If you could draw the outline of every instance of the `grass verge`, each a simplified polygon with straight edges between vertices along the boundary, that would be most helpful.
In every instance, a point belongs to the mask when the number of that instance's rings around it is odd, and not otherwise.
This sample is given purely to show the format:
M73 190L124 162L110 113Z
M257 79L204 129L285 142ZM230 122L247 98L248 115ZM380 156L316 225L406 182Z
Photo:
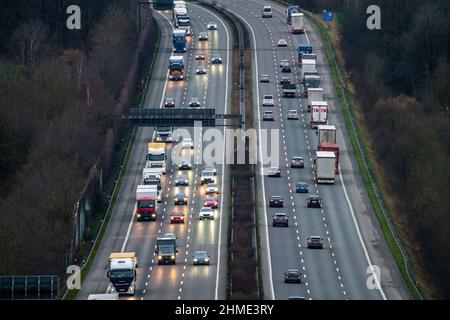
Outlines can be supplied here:
M368 194L376 215L379 221L382 230L392 253L411 295L415 299L422 299L416 286L411 279L408 272L406 263L401 250L390 228L387 220L383 213L379 200L375 191L372 186L371 175L377 185L376 177L369 158L362 153L368 155L363 137L359 134L360 130L356 121L352 121L352 115L353 110L351 101L347 101L345 84L339 72L335 63L333 52L337 51L331 45L332 41L328 32L324 27L310 12L303 11L306 16L312 21L319 33L322 39L328 60L332 69L333 80L334 80L340 104L343 109L344 121L348 131L356 159ZM383 194L379 192L382 201L385 203ZM425 293L423 288L418 289ZM360 145L357 136L359 136ZM354 125L355 131L353 130Z
M123 169L128 167L129 157L133 148L136 135L136 128L133 128L128 144L128 148L122 165L119 174L116 186L113 192L112 198L109 205L102 224L97 238L89 256L81 271L81 285L87 276L104 237L111 215L113 209L118 196L125 173ZM139 106L142 107L147 93L150 77L153 71L155 58L153 58L148 71L145 85ZM67 290L64 300L75 300L79 292L78 289ZM159 48L161 33L158 25L156 24L158 34L153 57L155 57L155 53L157 53Z

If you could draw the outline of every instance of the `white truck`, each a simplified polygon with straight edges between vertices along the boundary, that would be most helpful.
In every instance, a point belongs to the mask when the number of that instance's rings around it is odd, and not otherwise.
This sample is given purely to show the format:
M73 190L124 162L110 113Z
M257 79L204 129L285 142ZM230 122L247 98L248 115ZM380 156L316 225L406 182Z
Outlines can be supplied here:
M319 124L327 124L328 122L328 103L325 101L311 101L311 118L310 122L311 126L312 129L316 129Z
M87 300L119 300L119 294L117 293L110 293L108 294L91 294L89 295Z
M302 59L301 64L301 82L304 83L304 80L305 74L317 74L316 64L316 60L310 59Z
M314 101L323 101L323 88L308 88L308 92L307 97L308 95L307 102L307 112L311 112L311 102Z
M109 260L107 276L109 278L110 282L107 293L112 293L116 292L120 295L121 294L134 295L136 287L136 278L137 258L135 252L120 252L116 253L110 253Z
M305 32L304 19L304 14L302 13L297 13L292 13L291 16L291 30L293 34L299 33L303 33Z
M335 125L318 125L318 132L317 130L318 138L318 145L320 145L323 143L328 143L335 144L336 142L336 129Z
M315 162L316 168L316 179L317 183L323 183L334 184L336 179L336 174L335 170L336 164L336 157L334 152L328 151L316 151L316 158Z
M162 169L162 173L165 174L166 172L166 160L167 158L165 148L165 143L159 142L150 142L152 143L148 143L148 149L146 165L147 168L160 168Z
M156 185L138 185L136 191L136 215L137 221L146 220L156 220L157 216L158 202L158 189Z
M160 202L162 201L163 190L162 179L162 169L160 168L147 168L147 167L143 169L142 185L151 186L156 186L157 190L157 201Z

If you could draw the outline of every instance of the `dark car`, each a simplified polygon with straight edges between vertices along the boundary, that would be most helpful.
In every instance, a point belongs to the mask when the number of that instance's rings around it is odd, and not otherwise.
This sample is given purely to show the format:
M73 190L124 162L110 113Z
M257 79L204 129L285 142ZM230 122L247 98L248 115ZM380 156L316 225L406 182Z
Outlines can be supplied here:
M310 207L321 208L322 206L320 197L316 195L310 195L307 200L307 207Z
M218 208L218 199L213 197L207 197L204 201L204 207L209 207L214 209Z
M178 193L174 198L174 204L177 205L187 205L188 201L187 195L184 193Z
M298 156L294 156L291 160L291 168L304 168L304 158Z
M289 226L289 219L287 214L283 213L276 213L273 217L273 226L276 227L278 226L287 227Z
M281 77L280 84L280 85L289 84L291 83L291 81L289 77Z
M165 100L165 102L164 106L167 108L174 108L175 106L175 99L171 97L167 97Z
M281 72L284 73L291 73L291 69L290 65L286 64L287 65L283 65Z
M179 166L179 170L190 170L192 169L192 165L191 165L190 161L186 160L183 160Z
M316 248L319 249L323 249L323 239L319 236L309 236L307 240L307 247L312 249Z
M221 54L214 54L212 58L212 64L222 64L222 59L220 55Z
M296 186L296 192L299 193L307 193L309 192L308 188L308 184L304 182L299 182Z
M301 279L302 275L298 269L289 269L285 271L284 276L284 282L287 283L301 283Z
M269 203L269 207L283 207L284 200L283 199L281 196L272 196L270 199Z
M187 177L188 176L182 175L180 175L176 177L175 182L175 186L187 186L189 185L189 181Z
M171 224L174 223L184 223L184 214L180 211L176 211L178 212L172 212L170 215L170 220Z
M206 251L196 251L193 257L193 265L209 265L210 263L210 257Z

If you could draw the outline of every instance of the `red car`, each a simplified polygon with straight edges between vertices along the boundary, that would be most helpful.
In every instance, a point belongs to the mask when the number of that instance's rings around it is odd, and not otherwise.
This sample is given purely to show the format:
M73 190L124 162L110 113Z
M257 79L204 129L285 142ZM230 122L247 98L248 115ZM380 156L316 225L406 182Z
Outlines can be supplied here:
M184 223L184 214L181 212L177 211L170 214L170 222L173 223Z
M204 207L209 207L214 209L218 208L218 200L217 198L209 197L205 199L204 203Z

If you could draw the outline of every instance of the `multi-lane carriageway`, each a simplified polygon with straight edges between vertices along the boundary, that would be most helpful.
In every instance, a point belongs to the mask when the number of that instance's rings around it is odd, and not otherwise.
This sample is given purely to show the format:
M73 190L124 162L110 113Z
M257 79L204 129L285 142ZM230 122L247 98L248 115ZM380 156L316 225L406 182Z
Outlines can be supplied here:
M308 299L408 299L404 284L384 239L371 207L355 162L332 81L331 73L320 39L310 23L306 21L307 33L303 35L291 35L285 20L284 7L269 1L218 0L217 2L236 14L249 30L254 54L253 69L254 102L259 101L263 94L273 94L277 100L273 109L276 117L274 123L262 122L263 108L259 106L255 121L257 129L280 129L280 153L282 177L278 179L264 176L265 169L261 167L259 198L258 208L260 228L264 294L266 299L285 299L291 296L303 296ZM137 279L137 292L133 299L223 299L225 291L227 214L222 209L227 200L227 194L220 193L221 203L213 221L198 221L197 216L205 195L199 182L202 165L194 165L189 175L190 187L183 187L189 196L188 206L174 207L172 197L182 187L174 187L175 176L181 173L170 162L164 182L166 197L160 205L161 217L155 222L134 222L135 188L140 182L142 170L145 164L146 144L153 136L152 128L138 129L134 146L130 150L130 161L103 242L80 292L79 299L86 299L89 294L106 292L107 286L106 269L108 253L119 251L136 251L140 263ZM161 42L145 103L145 107L163 107L164 97L174 96L178 106L186 107L191 97L198 97L204 107L215 107L218 113L227 113L230 109L230 33L222 20L211 12L194 4L188 4L194 34L189 41L186 56L188 77L185 81L167 81L167 62L171 53L171 15L164 13L155 15L162 32ZM299 69L295 64L297 57L296 47L301 42L311 42L318 59L318 70L321 75L326 98L331 106L329 122L336 125L338 132L337 138L341 148L341 172L335 185L325 186L315 184L313 178L313 160L317 142L315 132L309 128L308 114L305 109L306 100L299 98L300 90L295 99L282 98L278 82L281 75L278 66L281 59L289 59L294 67L290 79L298 79ZM156 236L172 231L178 236L179 252L176 266L157 266L154 254ZM285 197L283 212L290 214L290 228L272 228L271 223L272 214L278 211L268 207L268 200L272 194ZM306 209L306 196L295 193L295 184L300 181L308 182L312 193L318 193L324 202L323 209ZM207 250L211 256L211 266L192 267L191 256L195 250ZM303 273L302 284L283 284L283 273L286 268L299 268ZM327 241L324 250L306 250L306 237L310 235L320 235ZM377 280L381 283L381 290L367 285L370 275L366 272L370 263L382 268ZM195 75L196 62L193 57L199 53L206 54L207 75ZM186 215L186 224L174 225L169 224L169 212L181 209ZM197 41L198 32L206 31L206 24L210 21L218 23L218 31L208 31L209 40L204 43ZM305 157L305 169L289 169L290 158L293 154ZM227 166L216 166L219 185L227 185ZM272 5L274 18L261 19L262 5ZM210 65L210 59L213 53L221 53L223 65ZM297 108L300 120L287 120L287 110ZM269 84L258 83L260 73L268 73L272 80ZM288 39L288 48L279 48L275 45L280 38Z

